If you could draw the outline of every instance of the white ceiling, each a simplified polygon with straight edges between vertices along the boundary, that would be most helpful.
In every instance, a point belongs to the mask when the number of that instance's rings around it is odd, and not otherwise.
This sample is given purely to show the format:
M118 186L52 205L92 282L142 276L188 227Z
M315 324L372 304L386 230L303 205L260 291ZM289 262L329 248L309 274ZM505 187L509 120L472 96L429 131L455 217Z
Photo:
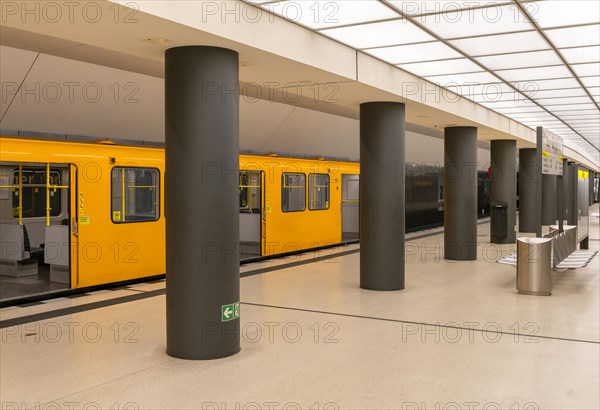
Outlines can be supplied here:
M4 131L48 135L54 134L151 143L164 143L164 79L29 51L0 46L0 76L6 92L0 102L0 133ZM359 159L359 124L358 120L290 105L241 96L240 105L240 149L249 151L287 153L298 155ZM407 162L434 164L443 162L442 131L434 132L408 124L406 147ZM489 161L489 145L482 141L477 155L482 169L486 168ZM14 98L7 92L12 84L21 85L23 91ZM116 102L115 89L120 89ZM101 90L100 96L95 90Z
M6 130L32 131L53 134L65 134L153 142L164 142L164 80L159 78L24 50L0 46L0 72L4 91L0 104L0 128ZM278 103L242 97L240 103L240 140L242 149L262 151L274 151L358 158L358 121L347 118ZM22 90L12 96L11 85L16 88L20 85Z
M406 104L406 120L434 134L448 126L465 125L477 127L479 140L516 139L521 147L535 144L535 128L542 119L549 126L566 126L565 121L580 122L586 130L597 126L596 111L577 110L571 106L589 104L582 93L588 88L594 89L594 78L581 74L574 78L532 80L544 86L533 98L529 89L516 94L524 98L514 102L514 91L508 82L491 82L504 68L507 76L539 76L535 71L515 72L514 55L477 56L495 68L493 72L449 41L463 41L453 36L446 39L417 22L417 18L430 18L431 13L422 13L411 8L414 4L435 6L434 2L393 2L356 0L339 2L270 2L281 6L315 4L324 25L311 29L267 12L262 13L260 21L252 20L252 11L263 10L237 0L214 2L209 0L163 1L157 0L132 2L112 0L99 0L93 3L103 17L95 22L76 12L73 21L66 17L53 22L48 18L33 19L30 15L6 15L0 27L0 45L36 52L36 56L16 69L23 70L24 85L38 75L46 86L62 76L65 67L58 65L51 70L37 71L48 57L59 57L123 70L117 77L121 100L132 89L127 79L136 73L162 79L165 50L172 47L198 44L229 48L238 51L241 60L240 81L261 86L269 83L290 84L302 99L289 101L280 97L284 88L276 88L276 97L267 99L296 106L287 121L291 121L305 109L347 117L339 122L358 118L359 105L366 101L398 101ZM90 112L78 113L91 105L61 107L57 105L21 110L15 98L1 127L8 129L7 122L20 124L17 129L32 129L21 125L30 123L71 127L78 119L77 128L91 128L136 139L152 138L163 127L154 123L163 116L162 108L152 111L140 105L99 101ZM349 29L379 23L398 23L402 20L400 28L383 30L379 36L360 36L366 41L359 50L326 36L326 31ZM578 134L566 144L565 155L592 168L598 168L600 151L578 140L582 136ZM410 53L400 53L405 60L390 63L372 56L376 49L394 52L395 47L413 46ZM328 122L312 132L344 147L342 137L326 130L344 129L344 125L330 126ZM467 88L445 83L443 88L426 79L470 81L476 79L487 84ZM140 80L136 94L156 105L163 95L152 90L152 86L142 89ZM555 71L551 54L541 53L528 60L526 69L539 60ZM424 48L441 47L447 55L442 54L443 64L432 63L430 53L423 53ZM557 99L560 94L560 103L547 104L560 114L560 120L537 101ZM103 96L114 94L111 82L101 76ZM577 60L587 65L589 58L574 47ZM334 27L330 25L331 5L337 6ZM577 39L579 45L590 43L589 34ZM393 64L399 64L421 73L420 77ZM325 100L332 86L335 92L333 101ZM204 9L216 6L219 13L207 14ZM253 107L270 107L266 101L255 102ZM478 37L477 45L497 35ZM539 35L538 29L515 34ZM574 80L579 85L566 87L564 81ZM482 103L491 104L489 94L495 97L492 109ZM462 92L467 98L456 96L450 89ZM256 136L256 142L265 137L266 131ZM376 42L386 38L386 48ZM240 113L244 114L246 103L243 99ZM320 90L319 98L314 98L314 89ZM365 18L370 21L360 25L355 24ZM98 72L96 68L89 68L90 75ZM581 65L580 69L588 70L593 66ZM263 115L270 119L268 108ZM225 13L233 8L238 13ZM446 1L443 6L457 3ZM282 131L286 127L272 126ZM127 20L132 15L134 24ZM555 52L549 49L535 50Z
M245 0L268 11L430 81L530 127L543 126L564 138L565 143L597 161L600 144L600 2L587 0L457 1L426 1L366 0L341 1L321 0L301 2L288 1Z

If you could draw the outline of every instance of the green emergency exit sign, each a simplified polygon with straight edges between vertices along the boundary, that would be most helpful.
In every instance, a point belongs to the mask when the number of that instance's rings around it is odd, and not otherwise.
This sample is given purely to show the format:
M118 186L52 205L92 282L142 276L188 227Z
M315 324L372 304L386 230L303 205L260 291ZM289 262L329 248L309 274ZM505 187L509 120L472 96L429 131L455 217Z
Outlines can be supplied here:
M224 305L221 306L221 314L222 322L225 322L237 319L239 318L240 304L241 303L237 302L236 303Z

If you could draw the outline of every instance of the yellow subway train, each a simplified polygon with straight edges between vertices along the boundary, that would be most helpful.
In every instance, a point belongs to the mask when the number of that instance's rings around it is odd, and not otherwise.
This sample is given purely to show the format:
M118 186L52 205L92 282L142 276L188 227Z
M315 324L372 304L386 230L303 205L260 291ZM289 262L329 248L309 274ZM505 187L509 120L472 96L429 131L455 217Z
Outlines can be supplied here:
M60 141L0 135L0 301L4 301L59 291L138 279L165 273L164 160L164 149L117 145L109 141L87 142ZM321 159L296 159L276 156L240 155L240 258L245 259L282 254L340 243L358 238L359 164Z

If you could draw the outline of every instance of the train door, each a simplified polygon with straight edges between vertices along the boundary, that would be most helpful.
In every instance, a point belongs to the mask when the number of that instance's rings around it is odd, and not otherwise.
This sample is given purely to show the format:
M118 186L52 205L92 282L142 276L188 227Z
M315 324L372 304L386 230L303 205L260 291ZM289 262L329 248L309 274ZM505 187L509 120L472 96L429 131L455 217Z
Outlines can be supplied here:
M71 238L69 224L72 209L71 196L72 166L62 163L2 162L0 169L0 299L5 300L32 296L71 288Z
M260 171L254 171L240 170L239 197L239 226L240 248L240 260L255 258L262 256L263 236L265 220L263 210L263 173Z
M359 175L351 174L342 174L342 199L341 203L342 223L342 241L344 242L359 239Z
M78 213L79 192L77 183L78 171L76 165L70 165L70 196L69 200L70 204L70 216L69 220L70 226L69 230L70 232L70 265L71 286L74 288L78 286L79 280L79 211Z

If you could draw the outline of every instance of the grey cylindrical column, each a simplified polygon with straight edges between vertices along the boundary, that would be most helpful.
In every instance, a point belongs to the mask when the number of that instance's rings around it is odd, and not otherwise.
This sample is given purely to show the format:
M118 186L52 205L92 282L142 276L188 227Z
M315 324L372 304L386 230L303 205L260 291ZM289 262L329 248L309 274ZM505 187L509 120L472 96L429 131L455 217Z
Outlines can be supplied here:
M516 145L516 141L512 140L493 140L491 143L491 167L490 190L490 200L493 206L496 203L507 203L507 236L503 238L497 238L491 234L491 243L515 243L516 239Z
M569 163L568 168L568 179L569 181L567 189L567 225L577 225L578 217L578 165L574 163Z
M373 290L399 290L405 287L405 172L405 104L393 102L371 102L360 104L360 166L361 170L360 181L360 288Z
M542 175L542 225L552 225L556 224L557 218L557 177L554 175Z
M450 260L477 260L477 127L449 127L444 129L444 176L445 190L444 213L444 258Z
M221 48L198 46L188 46L168 49L165 55L165 114L166 164L165 181L166 241L167 353L172 356L187 359L212 359L225 357L240 352L240 330L239 319L234 319L239 313L239 282L238 227L239 175L238 167L239 155L239 68L237 52Z
M537 150L534 148L525 148L519 150L519 232L536 233L536 213L541 213L541 204L538 203L537 196L537 191L538 177L536 161L536 154Z

